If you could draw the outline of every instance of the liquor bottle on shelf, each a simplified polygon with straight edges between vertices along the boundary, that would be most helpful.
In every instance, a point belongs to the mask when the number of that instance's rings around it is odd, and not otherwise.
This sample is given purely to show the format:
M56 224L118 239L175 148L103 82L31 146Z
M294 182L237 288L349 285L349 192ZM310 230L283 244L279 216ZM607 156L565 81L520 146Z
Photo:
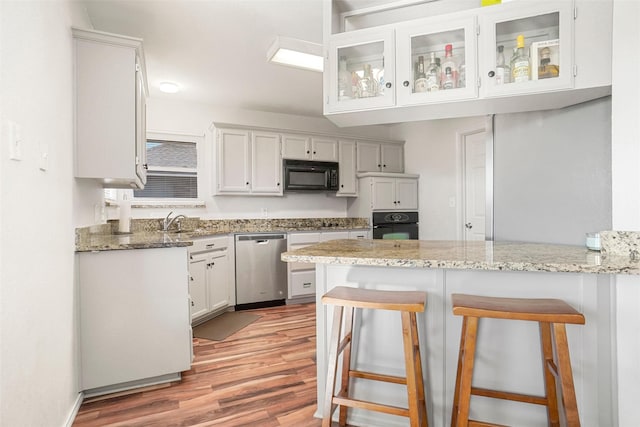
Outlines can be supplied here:
M521 34L517 36L516 43L516 51L514 55L511 59L511 81L514 83L525 82L530 80L530 64L528 55L525 50L525 45L524 36Z
M338 100L341 101L350 99L353 97L352 92L352 76L347 69L347 60L345 56L341 56L339 59L338 84Z
M540 50L540 64L538 67L538 79L541 79L557 77L559 76L559 69L558 65L551 64L551 50L547 47L545 47Z
M357 72L353 71L351 74L351 88L353 98L359 98L361 97L360 92L360 78L357 73Z
M424 56L418 56L418 62L417 71L415 75L414 84L414 93L423 92L427 92L427 77L425 73L424 62Z
M426 78L427 82L427 91L431 92L436 91L440 89L440 84L441 72L439 62L435 56L435 52L431 52L430 64L428 69Z
M458 76L457 87L460 88L465 88L466 86L466 67L464 61L461 61L459 66L458 69Z
M377 89L378 85L376 80L373 76L370 64L365 64L363 77L359 80L360 93L360 97L364 98L369 97L374 97L378 95L378 91Z
M445 47L445 56L444 60L441 65L441 84L443 89L445 90L444 84L446 77L446 72L447 68L449 69L451 74L451 78L453 86L446 89L455 88L458 80L458 66L452 51L452 45L448 43Z
M504 50L504 46L500 44L497 48L496 67L495 84L500 85L510 82L510 67L505 63Z
M442 88L443 90L456 88L455 87L455 80L452 73L451 67L446 67L445 70L445 76L443 81L442 82Z

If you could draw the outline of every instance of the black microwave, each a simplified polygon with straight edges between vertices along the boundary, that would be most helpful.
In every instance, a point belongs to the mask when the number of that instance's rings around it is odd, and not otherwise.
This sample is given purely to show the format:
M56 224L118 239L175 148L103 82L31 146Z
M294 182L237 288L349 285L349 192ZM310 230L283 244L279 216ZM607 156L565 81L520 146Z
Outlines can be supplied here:
M339 186L339 177L338 173L339 169L337 162L326 162L283 159L283 166L284 191L337 191Z

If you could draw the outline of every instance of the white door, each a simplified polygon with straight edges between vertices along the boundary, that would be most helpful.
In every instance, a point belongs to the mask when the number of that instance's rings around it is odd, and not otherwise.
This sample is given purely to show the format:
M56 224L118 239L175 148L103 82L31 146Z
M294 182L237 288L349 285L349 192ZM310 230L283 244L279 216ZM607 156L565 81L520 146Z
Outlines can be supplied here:
M218 157L217 162L218 172L217 193L232 192L250 192L250 132L244 130L218 129Z
M207 272L207 284L209 288L209 300L210 310L212 311L226 307L230 305L229 284L229 268L230 268L228 251L224 250L219 252L212 253L210 257Z
M338 162L338 141L334 139L326 138L321 138L313 137L311 142L312 152L312 160L323 161Z
M252 183L251 192L256 193L273 194L282 195L281 177L282 173L282 167L280 147L280 134L261 132L253 132L252 137Z
M339 181L340 187L336 195L357 195L356 163L356 143L353 141L340 140L339 143Z
M410 179L398 178L396 181L396 188L395 195L396 209L417 210L418 208L418 179Z
M207 285L207 274L208 270L207 263L207 255L205 254L191 255L191 261L189 265L189 274L190 278L189 285L189 292L191 299L191 318L192 320L201 316L209 312Z
M379 143L365 142L357 142L357 172L376 172L381 170L381 162L380 145Z
M309 160L311 156L310 149L310 139L308 136L300 135L282 135L282 158L287 159Z
M397 209L396 196L395 192L396 188L396 180L393 178L373 178L372 183L372 209L377 210L392 210Z
M464 229L463 240L485 240L486 185L486 140L487 136L485 131L479 131L462 135L462 144L464 155L463 161L464 163L463 171L464 175L463 184L464 205L463 210Z
M381 148L382 172L391 172L400 173L404 172L404 149L402 145L398 144L385 144L381 144Z

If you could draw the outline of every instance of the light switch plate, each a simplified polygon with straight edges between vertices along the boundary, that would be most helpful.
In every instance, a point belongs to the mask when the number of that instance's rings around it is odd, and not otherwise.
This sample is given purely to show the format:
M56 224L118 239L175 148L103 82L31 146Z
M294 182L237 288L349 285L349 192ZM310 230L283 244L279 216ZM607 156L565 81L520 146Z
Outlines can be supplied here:
M12 160L21 161L23 149L22 145L22 130L20 125L12 121L9 120L5 122L3 127L6 140L9 145L9 159Z

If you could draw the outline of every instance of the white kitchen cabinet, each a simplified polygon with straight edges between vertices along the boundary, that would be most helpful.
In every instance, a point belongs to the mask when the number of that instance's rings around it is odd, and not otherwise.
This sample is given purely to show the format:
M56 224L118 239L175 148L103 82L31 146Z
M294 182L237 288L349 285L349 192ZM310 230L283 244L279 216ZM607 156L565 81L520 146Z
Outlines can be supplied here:
M216 143L216 171L214 175L217 179L214 183L215 195L283 195L281 182L282 171L279 134L260 131L252 131L243 129L219 128L214 130Z
M404 172L404 148L402 144L396 143L391 143L364 141L357 141L357 172L381 172L400 173Z
M338 161L338 141L334 138L317 136L284 134L282 137L282 158L287 159L312 160L317 161L330 161L334 162Z
M81 388L88 395L103 394L118 390L180 379L180 372L190 369L192 341L188 305L189 298L187 279L187 250L183 247L131 250L120 250L78 253L79 301L80 320Z
M357 196L357 185L356 170L357 166L356 161L356 142L352 140L344 140L342 139L338 141L339 163L339 189L336 194L336 196Z
M75 177L96 179L108 188L143 188L146 181L146 100L147 88L143 47L140 39L96 31L73 28L74 50L75 171Z
M405 21L400 17L404 12L391 8L368 18L366 13L350 12L338 20L329 20L324 23L327 37L328 60L324 83L325 93L325 115L339 126L351 126L503 113L561 108L611 94L611 67L601 65L611 63L611 29L612 1L593 1L585 0L540 2L524 0L518 2L456 11L449 13L410 13L407 8ZM432 91L416 91L416 66L419 55L424 58L425 70L430 66L431 52L444 63L444 47L450 43L460 72L452 89ZM498 84L496 77L496 54L498 45L503 47L508 66L518 34L524 35L526 52L532 47L530 64L532 79L524 82ZM356 97L357 91L344 91L346 78L350 74L355 86L369 65L376 71L379 90L375 96ZM536 78L543 46L542 42L550 45L551 63L558 66L559 73L554 77ZM338 17L340 13L332 2L331 16ZM429 18L414 19L415 15Z
M369 173L358 174L359 182L359 194L358 198L351 201L348 207L348 215L354 217L371 217L372 211L416 211L418 208L418 185L419 175L413 174Z
M189 248L189 291L191 299L191 322L199 323L221 313L229 307L235 305L235 283L233 267L233 242L229 236L201 239L195 241L193 246Z

